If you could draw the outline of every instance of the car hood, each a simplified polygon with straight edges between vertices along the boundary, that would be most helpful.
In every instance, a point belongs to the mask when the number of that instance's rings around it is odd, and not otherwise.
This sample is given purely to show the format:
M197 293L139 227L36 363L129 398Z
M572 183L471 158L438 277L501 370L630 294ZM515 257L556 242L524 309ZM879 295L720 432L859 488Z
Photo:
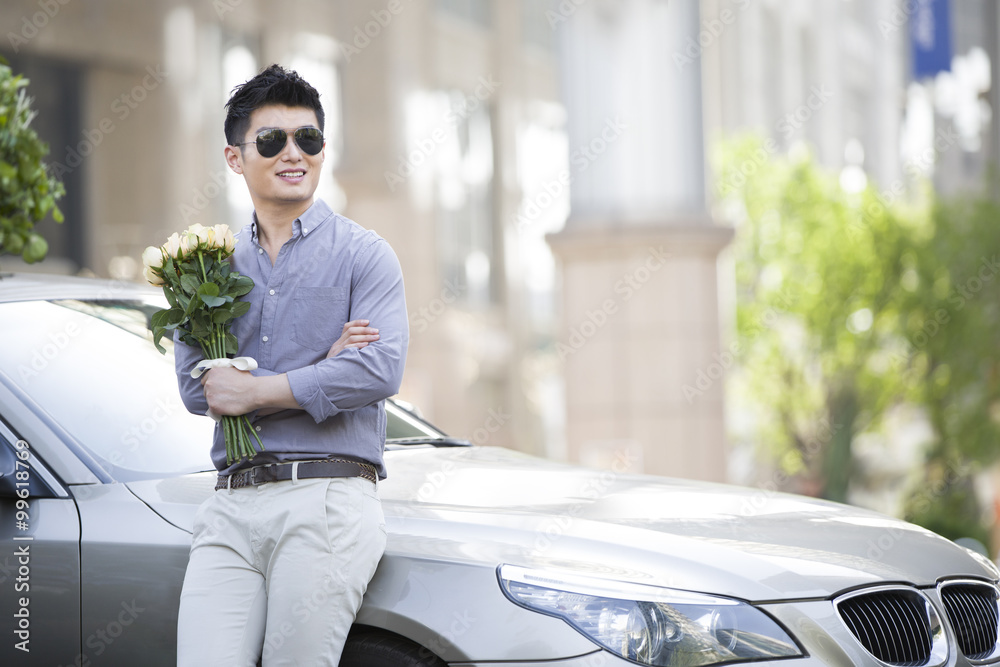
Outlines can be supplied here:
M390 537L387 556L482 564L492 567L505 563L588 574L599 577L728 595L757 602L831 597L847 589L874 583L897 582L930 587L943 577L963 576L995 579L996 570L989 561L921 527L851 506L761 490L567 466L499 448L463 447L387 452L389 479L379 484ZM202 474L177 478L128 483L130 489L168 521L190 533L195 506L213 492L214 475Z

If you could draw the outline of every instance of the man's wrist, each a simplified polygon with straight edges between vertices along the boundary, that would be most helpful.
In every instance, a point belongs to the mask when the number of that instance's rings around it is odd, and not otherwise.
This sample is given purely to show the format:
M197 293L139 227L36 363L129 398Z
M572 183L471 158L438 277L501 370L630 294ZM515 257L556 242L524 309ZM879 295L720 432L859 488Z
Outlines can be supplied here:
M277 375L263 376L258 376L254 378L253 390L251 395L255 409L275 408L280 409L301 409L292 392L286 374L282 373Z

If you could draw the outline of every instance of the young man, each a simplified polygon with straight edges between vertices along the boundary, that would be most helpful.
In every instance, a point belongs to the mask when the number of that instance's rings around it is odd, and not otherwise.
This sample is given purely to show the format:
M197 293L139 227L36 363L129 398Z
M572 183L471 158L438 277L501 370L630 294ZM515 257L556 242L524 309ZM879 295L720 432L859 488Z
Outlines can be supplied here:
M215 367L196 380L189 373L202 356L198 350L179 343L175 347L179 383L185 407L197 414L248 415L266 449L250 459L227 465L222 429L217 427L211 456L220 473L215 495L202 505L195 520L191 554L181 597L178 626L178 666L219 667L265 665L338 665L344 641L385 546L386 534L375 481L384 477L385 399L398 392L409 338L401 272L395 253L380 236L335 213L314 195L324 157L324 115L317 91L295 73L273 65L236 89L227 104L225 157L231 169L244 177L255 208L252 222L238 233L232 268L254 280L249 312L232 323L241 356L254 357L260 368L250 372Z

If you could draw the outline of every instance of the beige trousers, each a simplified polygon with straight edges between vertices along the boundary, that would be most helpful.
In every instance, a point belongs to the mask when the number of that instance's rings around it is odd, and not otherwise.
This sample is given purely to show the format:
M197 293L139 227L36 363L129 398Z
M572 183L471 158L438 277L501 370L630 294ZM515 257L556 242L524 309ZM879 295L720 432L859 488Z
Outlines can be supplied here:
M254 667L261 658L263 667L294 666L338 666L347 633L361 604L362 597L384 551L386 540L384 520L376 486L362 477L284 481L231 490L222 489L202 504L196 515L191 552L181 595L178 623L178 667Z

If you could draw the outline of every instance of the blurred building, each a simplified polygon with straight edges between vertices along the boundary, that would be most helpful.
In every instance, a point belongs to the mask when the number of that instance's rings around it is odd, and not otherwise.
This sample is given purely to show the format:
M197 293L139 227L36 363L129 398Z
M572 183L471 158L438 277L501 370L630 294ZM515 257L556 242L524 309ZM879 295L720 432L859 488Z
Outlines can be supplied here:
M141 249L194 222L245 224L251 208L244 186L223 164L223 105L231 89L273 61L297 69L321 91L327 115L327 162L320 193L338 210L389 239L404 267L412 337L402 396L445 429L473 440L598 465L712 479L725 477L716 257L732 234L707 214L705 157L702 139L701 64L675 69L674 55L699 28L698 3L657 0L606 1L381 0L283 3L269 0L47 2L19 0L0 4L1 53L28 78L39 115L34 125L51 146L50 162L67 186L65 225L45 224L52 251L40 270L138 279ZM12 258L4 257L4 269L19 268Z
M700 33L693 38L694 47L681 55L687 59L701 58L705 72L706 136L710 142L737 132L751 130L772 138L776 151L784 152L797 144L809 147L820 163L832 169L857 168L886 187L903 176L901 144L909 76L907 56L909 19L899 0L817 0L805 3L794 0L703 0ZM848 169L846 178L858 178L859 172Z

